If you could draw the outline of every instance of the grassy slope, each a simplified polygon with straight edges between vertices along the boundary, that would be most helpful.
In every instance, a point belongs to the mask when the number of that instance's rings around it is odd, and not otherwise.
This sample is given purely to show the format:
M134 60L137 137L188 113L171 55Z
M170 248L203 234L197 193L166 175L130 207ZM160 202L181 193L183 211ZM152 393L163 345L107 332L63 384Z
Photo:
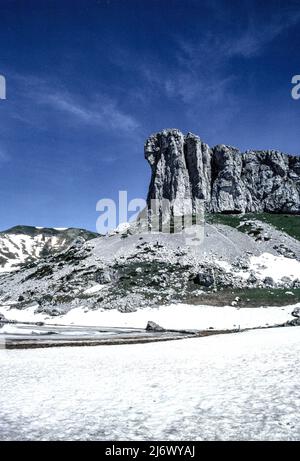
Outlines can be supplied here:
M299 240L300 240L300 215L272 214L264 213L260 215L256 215L257 219L258 219L272 225L276 228Z
M297 239L300 240L300 216L298 215L277 214L263 213L249 213L244 215L230 214L210 214L206 215L207 222L211 223L228 225L229 226L236 228L239 226L242 221L249 219L255 219L273 225L276 229L280 230ZM244 227L241 227L240 230L244 232Z
M250 307L273 306L281 306L294 304L300 302L300 289L264 288L251 288L247 289L225 289L215 292L207 292L196 297L191 297L184 302L197 305L200 304L218 306L223 306L230 305L234 301L236 297L241 298L238 302L238 307Z

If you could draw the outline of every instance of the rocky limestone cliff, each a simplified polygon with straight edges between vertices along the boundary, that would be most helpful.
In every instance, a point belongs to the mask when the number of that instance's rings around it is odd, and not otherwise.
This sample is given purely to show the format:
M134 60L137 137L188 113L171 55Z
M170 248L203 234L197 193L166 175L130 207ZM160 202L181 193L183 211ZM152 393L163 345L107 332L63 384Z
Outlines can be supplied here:
M197 199L204 201L206 211L228 213L253 212L300 213L300 158L282 153L274 150L241 152L234 147L219 145L211 148L197 136L191 133L184 135L177 129L166 129L149 137L145 144L145 157L151 166L152 174L148 196L149 207L151 199L168 199L173 204L175 200L191 199L192 203Z

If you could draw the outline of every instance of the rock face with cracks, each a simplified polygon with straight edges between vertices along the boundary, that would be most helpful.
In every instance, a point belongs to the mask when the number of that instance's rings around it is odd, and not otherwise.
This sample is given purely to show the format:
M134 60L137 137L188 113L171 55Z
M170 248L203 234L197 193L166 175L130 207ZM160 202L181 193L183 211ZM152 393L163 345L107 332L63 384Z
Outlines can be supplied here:
M177 129L166 129L149 137L145 144L145 157L151 166L152 174L148 196L148 203L150 207L151 199L169 199L175 215L183 211L175 209L184 205L184 213L189 213L192 206L195 211L196 199L203 201L206 210L210 212L236 213L255 212L300 213L300 158L296 156L291 156L275 150L251 151L241 152L236 148L224 145L218 145L211 148L197 136L191 133L184 135Z

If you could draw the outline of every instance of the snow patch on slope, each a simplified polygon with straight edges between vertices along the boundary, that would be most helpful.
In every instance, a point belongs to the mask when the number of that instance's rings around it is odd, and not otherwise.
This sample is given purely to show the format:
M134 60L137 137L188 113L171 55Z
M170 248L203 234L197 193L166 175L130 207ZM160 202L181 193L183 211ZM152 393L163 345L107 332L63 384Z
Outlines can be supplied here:
M55 236L48 237L42 234L35 236L31 236L23 234L2 234L0 240L0 257L7 262L2 263L2 268L0 265L0 272L10 272L18 269L20 265L24 263L29 259L38 259L41 255L41 253L46 246L53 249L59 248L65 244L65 242Z
M97 284L88 289L83 292L83 294L93 294L99 291L105 287L105 285Z
M258 256L251 256L249 259L249 268L244 270L238 270L231 264L223 260L215 260L216 265L224 270L228 273L233 273L247 280L252 271L259 280L263 280L267 277L271 277L275 283L280 283L284 277L288 277L292 280L300 279L300 261L282 256L278 256L265 252ZM246 259L244 263L247 263Z
M122 222L124 223L120 223L116 228L109 231L108 235L111 236L118 234L121 234L127 232L130 228L130 223L126 222Z
M269 253L264 253L259 256L252 256L250 259L250 269L253 270L258 278L263 279L267 277L272 277L275 282L279 282L283 277L288 277L293 280L298 278L300 281L300 262L295 259L288 258L283 256L276 256Z

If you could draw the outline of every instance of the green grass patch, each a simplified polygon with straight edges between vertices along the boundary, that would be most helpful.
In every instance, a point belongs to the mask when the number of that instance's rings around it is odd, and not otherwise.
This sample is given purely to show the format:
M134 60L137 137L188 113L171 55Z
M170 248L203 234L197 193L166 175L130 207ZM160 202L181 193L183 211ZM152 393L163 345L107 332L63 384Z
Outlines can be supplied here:
M234 214L222 214L220 213L210 214L206 213L205 218L206 222L210 224L219 224L226 225L231 227L236 228L240 225L242 219L246 219L245 218L250 215Z
M214 214L206 214L206 221L210 224L220 224L227 225L234 228L238 228L242 232L249 233L247 227L243 225L243 222L249 220L254 219L271 225L278 230L284 232L294 238L300 241L300 215L279 214L265 213L258 213L236 214L225 214L218 213Z
M254 215L259 221L265 222L272 225L277 229L284 232L298 240L300 240L300 215L276 214L263 213Z
M300 288L294 289L286 289L276 288L272 289L262 288L251 288L247 289L225 289L214 292L206 292L196 297L192 297L186 301L191 304L201 304L219 306L223 306L230 305L237 297L241 299L237 303L237 307L250 307L283 306L293 304L300 302Z

